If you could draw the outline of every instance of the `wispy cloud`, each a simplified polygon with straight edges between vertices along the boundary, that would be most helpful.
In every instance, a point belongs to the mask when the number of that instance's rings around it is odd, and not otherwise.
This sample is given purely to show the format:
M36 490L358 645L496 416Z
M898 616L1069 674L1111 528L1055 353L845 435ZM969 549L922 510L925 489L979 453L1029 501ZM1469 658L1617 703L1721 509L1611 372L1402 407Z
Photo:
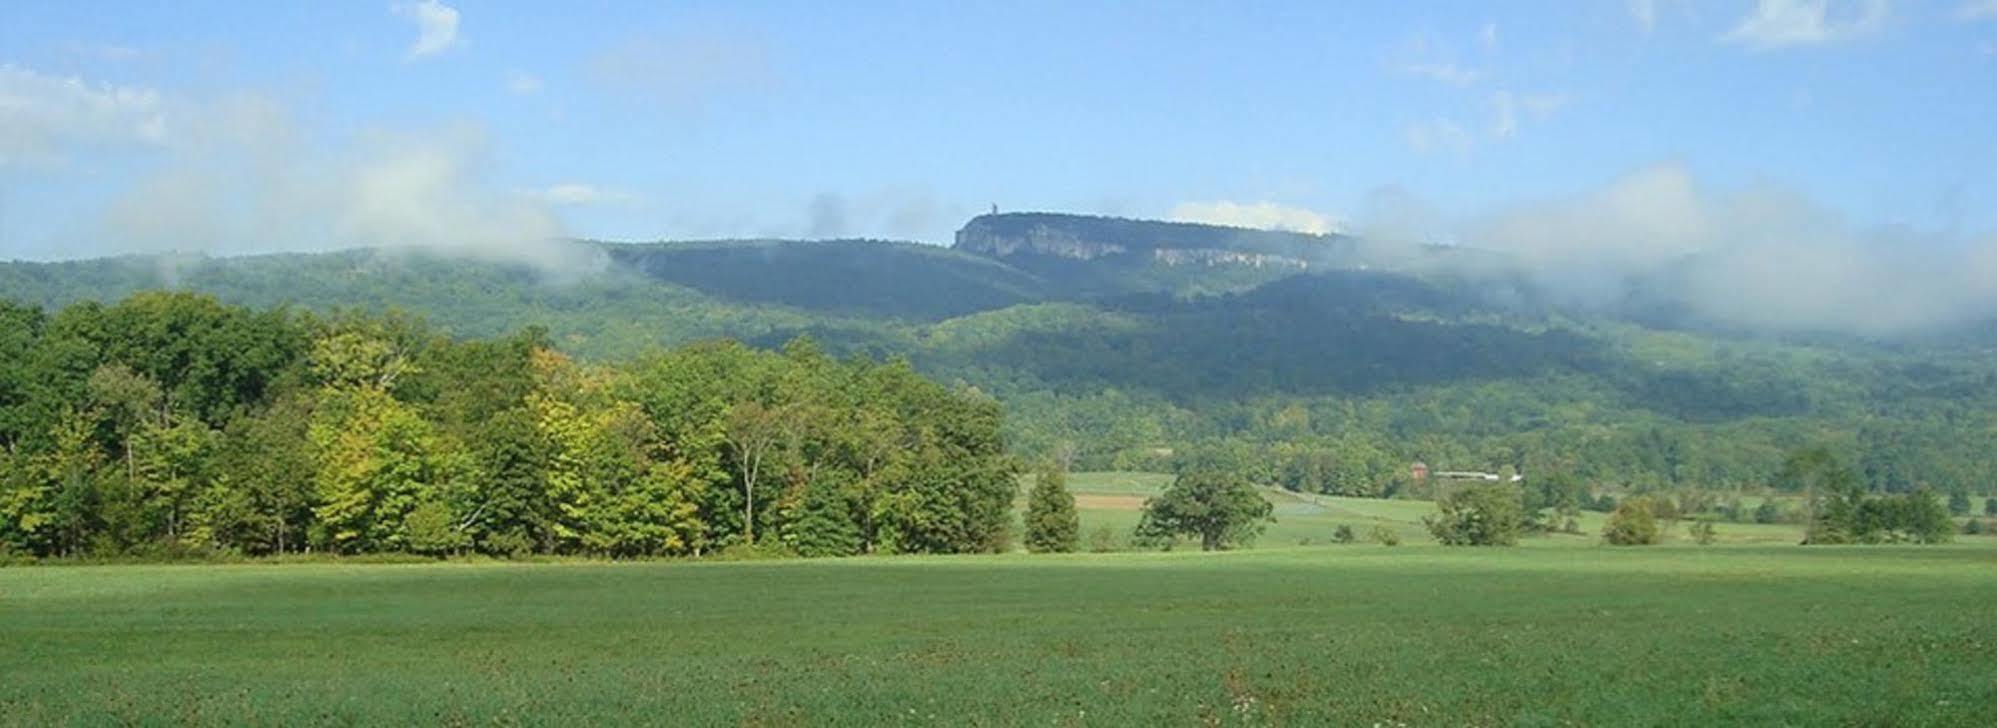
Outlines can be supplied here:
M508 74L506 81L506 87L509 92L518 95L534 95L540 93L544 87L544 83L538 76L520 71L515 71Z
M1493 21L1485 24L1480 32L1479 36L1480 42L1486 51L1495 51L1498 47L1500 43L1500 38L1499 29L1497 23Z
M721 95L769 87L777 77L766 46L753 39L712 33L657 37L639 37L609 47L589 61L588 72L599 85L624 97L682 110L702 107Z
M626 192L585 183L561 183L534 192L533 196L548 204L558 206L579 206L628 203L636 201L636 196Z
M391 8L392 12L415 23L419 31L419 36L406 53L406 58L412 60L433 56L444 52L463 43L459 36L460 14L458 10L437 0L423 0L413 4L396 5Z
M130 252L195 251L229 253L364 247L419 249L575 270L574 248L560 242L561 228L545 198L510 194L490 184L486 134L474 125L425 130L374 128L353 135L325 136L299 120L280 99L250 91L200 97L51 75L7 64L0 67L0 169L19 163L61 163L87 155L119 163L143 161L97 212L76 216L70 228L39 244L52 249ZM63 182L60 168L47 176L51 185Z
M1463 65L1455 60L1456 56L1448 45L1434 40L1428 34L1420 34L1412 37L1393 51L1387 66L1396 72L1457 86L1473 86L1488 75L1483 70ZM1498 32L1495 23L1486 24L1480 34L1491 46L1495 46Z
M1632 278L1658 281L1654 294L1675 297L1685 309L1712 320L1767 329L1892 334L1975 320L1997 313L1997 237L1950 239L1893 228L1858 227L1794 190L1766 182L1732 190L1703 184L1684 165L1667 163L1641 169L1603 187L1574 198L1515 206L1458 226L1458 239L1471 246L1507 252L1545 281L1547 291L1615 306Z
M1656 0L1628 0L1627 7L1631 17L1635 20L1642 31L1647 34L1655 29L1657 15Z
M1501 140L1511 138L1519 131L1521 116L1532 121L1544 121L1565 107L1571 98L1563 93L1516 94L1508 90L1499 90L1492 95L1491 102L1494 117L1491 132L1493 138Z
M1280 230L1317 234L1335 233L1344 230L1341 221L1329 215L1304 208L1263 201L1247 203L1223 200L1204 202L1182 202L1172 208L1168 215L1171 220L1248 228Z
M1759 0L1755 10L1742 19L1728 32L1720 37L1721 41L1759 50L1838 43L1868 36L1883 27L1889 13L1888 0L1860 0L1854 3L1839 3L1834 7L1830 0Z
M1472 134L1455 122L1447 118L1438 117L1427 121L1409 125L1403 129L1403 140L1408 148L1418 154L1426 155L1435 154L1460 155L1467 154L1476 144Z
M1968 0L1959 7L1954 15L1956 19L1966 22L1997 19L1997 0Z
M0 65L0 168L21 163L57 163L79 148L138 144L163 145L168 141L170 112L166 101L154 89L87 82L79 78L54 76L12 65Z
M138 58L142 54L140 50L134 47L115 44L72 42L64 45L64 50L72 55L99 61L116 62L130 61Z
M1408 64L1402 67L1403 72L1444 83L1460 86L1472 85L1483 79L1486 75L1483 71L1464 67L1448 62Z

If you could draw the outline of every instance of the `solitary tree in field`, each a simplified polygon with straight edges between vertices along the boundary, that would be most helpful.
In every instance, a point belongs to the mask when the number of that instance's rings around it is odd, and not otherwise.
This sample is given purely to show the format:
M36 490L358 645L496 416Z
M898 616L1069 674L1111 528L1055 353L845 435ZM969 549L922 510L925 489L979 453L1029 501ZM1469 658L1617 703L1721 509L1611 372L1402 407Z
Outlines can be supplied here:
M1202 550L1212 551L1251 542L1272 519L1273 507L1243 478L1222 472L1199 470L1180 474L1165 492L1148 500L1136 531L1139 539L1152 542L1166 542L1181 535L1200 537Z
M1025 527L1025 544L1029 551L1037 553L1067 553L1077 550L1079 539L1079 523L1074 496L1066 489L1064 472L1057 466L1050 466L1039 475L1029 497Z
M1603 532L1604 540L1611 545L1652 545L1660 542L1661 534L1650 498L1640 496L1625 499L1609 517Z
M1519 489L1512 484L1499 482L1471 484L1451 491L1437 501L1439 512L1424 519L1435 539L1446 545L1495 546L1515 545L1526 520Z

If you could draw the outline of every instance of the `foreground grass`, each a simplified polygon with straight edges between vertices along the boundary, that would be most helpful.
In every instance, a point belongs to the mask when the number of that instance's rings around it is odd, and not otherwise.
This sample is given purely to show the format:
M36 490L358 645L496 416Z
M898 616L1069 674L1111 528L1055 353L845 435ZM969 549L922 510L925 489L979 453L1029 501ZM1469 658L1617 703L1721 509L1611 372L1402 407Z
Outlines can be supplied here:
M9 724L239 722L299 724L510 723L547 724L1301 724L1595 725L1753 723L1987 725L1997 706L1997 553L1986 548L1446 549L1345 546L1247 552L882 559L717 564L387 565L64 567L0 570L0 721Z

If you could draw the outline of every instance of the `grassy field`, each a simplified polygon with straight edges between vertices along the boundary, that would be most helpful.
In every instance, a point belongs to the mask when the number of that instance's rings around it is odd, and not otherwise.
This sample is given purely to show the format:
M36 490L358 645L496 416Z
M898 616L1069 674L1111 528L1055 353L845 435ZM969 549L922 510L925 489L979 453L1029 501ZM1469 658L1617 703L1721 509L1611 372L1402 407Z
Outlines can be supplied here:
M1733 722L1812 724L1987 725L1997 706L1997 552L1977 546L1827 549L1743 546L1706 549L1463 549L1353 545L1244 552L879 559L734 563L49 567L0 570L0 723L20 725L221 722L304 724L521 723L1049 725L1222 724L1685 725Z
M1582 537L1533 539L1518 549L1445 549L1415 537L1425 502L1293 498L1278 504L1279 523L1254 551L846 559L784 562L40 567L0 569L0 725L272 723L276 724L1047 725L1229 724L1448 725L1682 725L1729 724L1990 725L1997 702L1997 540L1980 537L1941 547L1810 548L1756 542L1789 535L1722 526L1730 543L1618 550ZM1409 545L1294 545L1306 537L1322 544L1337 523L1408 530ZM1084 474L1074 479L1082 494L1140 497L1163 483L1155 476ZM1089 525L1135 522L1122 500L1083 511Z

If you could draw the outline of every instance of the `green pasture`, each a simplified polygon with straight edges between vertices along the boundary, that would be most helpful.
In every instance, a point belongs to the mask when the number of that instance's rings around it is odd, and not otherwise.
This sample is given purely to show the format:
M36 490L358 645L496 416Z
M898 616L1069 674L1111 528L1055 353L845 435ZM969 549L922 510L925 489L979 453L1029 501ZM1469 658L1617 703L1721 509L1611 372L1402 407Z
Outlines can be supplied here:
M1679 535L1659 548L1609 548L1590 535L1528 538L1521 548L1440 548L1419 531L1428 503L1270 494L1279 518L1255 548L1241 551L871 558L750 562L345 564L341 563L147 566L46 566L0 569L0 725L970 725L1989 725L1997 707L1997 540L1974 536L1946 546L1798 547L1790 527L1721 525L1722 544L1700 548ZM1072 480L1078 493L1138 497L1164 484L1159 475L1080 474ZM1083 510L1084 533L1105 524L1126 533L1137 512L1120 506ZM1394 549L1362 541L1376 524L1404 534ZM1325 545L1341 522L1362 533L1361 544Z
M1396 548L1361 545L1204 553L899 558L723 563L147 566L0 569L0 723L19 725L239 723L277 724L1046 725L1230 724L1591 725L1831 724L1986 725L1997 706L1997 552L1982 546L1455 549L1415 543Z

